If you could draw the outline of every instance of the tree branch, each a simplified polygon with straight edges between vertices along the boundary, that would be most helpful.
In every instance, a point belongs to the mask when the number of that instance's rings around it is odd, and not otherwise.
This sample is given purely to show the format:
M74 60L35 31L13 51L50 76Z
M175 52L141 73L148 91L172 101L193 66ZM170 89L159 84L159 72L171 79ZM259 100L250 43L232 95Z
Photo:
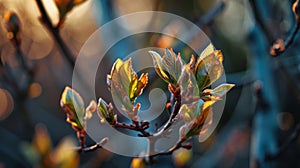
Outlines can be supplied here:
M122 128L135 131L140 132L139 136L146 137L148 137L152 135L148 132L145 130L148 129L150 127L150 123L146 121L142 121L140 122L132 120L133 124L134 125L128 125L124 123L121 123L117 122L111 125L116 128Z
M261 29L267 40L269 44L272 44L274 41L275 40L272 33L271 32L264 22L264 21L261 16L259 12L259 10L256 4L255 0L249 0L250 5L253 13L254 15L255 20Z
M63 54L69 63L71 67L74 67L75 65L75 58L67 46L62 39L59 33L60 31L60 27L58 26L53 26L52 22L51 21L41 0L36 0L37 5L39 10L41 14L41 18L40 19L41 23L43 23L53 37L62 54Z
M84 147L80 146L75 148L75 150L79 153L84 153L94 151L98 149L103 148L102 146L109 140L106 136L106 138L104 138L99 142L94 145L88 147Z
M173 147L172 147L168 150L164 152L157 153L151 156L151 157L155 157L165 155L169 155L173 153L175 151L180 148L191 149L192 145L191 143L185 144L186 145L182 144L188 139L185 138L180 139Z

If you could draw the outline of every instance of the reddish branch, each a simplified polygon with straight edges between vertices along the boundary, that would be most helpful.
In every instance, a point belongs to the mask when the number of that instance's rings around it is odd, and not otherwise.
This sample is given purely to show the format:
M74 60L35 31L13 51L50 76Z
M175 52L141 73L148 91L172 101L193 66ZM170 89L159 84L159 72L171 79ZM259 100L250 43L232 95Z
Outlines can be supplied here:
M132 120L133 124L129 125L125 124L126 123L121 123L117 122L112 125L113 127L118 128L122 128L135 131L140 132L139 136L146 137L152 136L151 135L151 134L145 130L148 129L150 127L150 123L146 121L142 121L140 122Z

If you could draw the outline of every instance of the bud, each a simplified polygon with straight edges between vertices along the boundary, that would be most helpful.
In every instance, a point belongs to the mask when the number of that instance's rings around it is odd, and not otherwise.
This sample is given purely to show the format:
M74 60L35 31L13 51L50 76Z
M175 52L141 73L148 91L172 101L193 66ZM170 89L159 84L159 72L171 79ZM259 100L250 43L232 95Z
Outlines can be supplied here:
M114 116L112 104L108 104L101 98L99 98L98 103L98 115L101 120L101 122L107 121L110 124L114 124L116 121L116 117Z
M281 53L285 50L285 45L283 39L277 39L275 43L274 43L270 49L270 53L272 56L276 56Z
M91 119L92 117L92 113L96 111L97 109L97 103L93 100L92 100L89 105L86 109L86 113L84 119L87 120Z
M5 28L7 29L8 33L8 37L12 42L15 45L19 45L21 41L20 32L21 28L21 24L19 19L16 13L9 11L4 16Z
M160 54L154 51L149 51L149 53L152 57L155 69L158 75L167 83L171 84L175 87L177 87L177 84L180 77L183 65L183 61L181 58L180 53L179 53L176 55L172 49L166 49L164 55L162 56L160 56Z
M75 130L80 132L84 130L84 115L85 117L84 103L82 97L73 89L67 86L63 92L61 98L60 104L67 116L67 120L66 121L71 124L74 129Z

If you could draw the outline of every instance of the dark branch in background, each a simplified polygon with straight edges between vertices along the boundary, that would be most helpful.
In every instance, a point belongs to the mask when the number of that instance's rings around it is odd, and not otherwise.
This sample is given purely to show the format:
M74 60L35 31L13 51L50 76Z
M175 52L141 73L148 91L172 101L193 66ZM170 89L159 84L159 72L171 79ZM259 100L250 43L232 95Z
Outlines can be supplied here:
M275 40L273 35L266 25L264 20L262 18L260 14L257 6L255 0L249 0L250 5L255 18L256 23L258 24L266 38L270 46L274 41Z
M223 0L219 2L207 12L196 20L195 24L200 28L202 28L208 25L214 21L218 15L220 15L224 10L226 6L227 2L227 0ZM194 34L190 34L190 32L186 32L183 36L183 39L186 39L187 42L189 42L194 38ZM182 50L184 46L184 44L180 43L176 43L173 48L176 50Z
M223 12L226 6L226 3L229 1L227 0L223 0L219 2L212 8L206 13L197 20L195 24L201 28L205 26L210 24L211 23L215 20L217 16Z
M288 137L287 141L285 141L283 145L274 153L270 154L272 153L267 153L265 157L265 160L268 161L274 160L281 156L288 148L293 142L295 142L300 134L300 122L296 127L292 134L291 133L290 137Z
M41 16L40 20L45 26L51 34L56 42L57 46L61 49L60 50L67 60L71 66L72 67L76 66L75 65L75 58L67 46L62 39L59 33L60 33L60 27L56 26L53 26L51 20L48 15L43 4L41 0L36 0L37 5L39 10L41 14Z

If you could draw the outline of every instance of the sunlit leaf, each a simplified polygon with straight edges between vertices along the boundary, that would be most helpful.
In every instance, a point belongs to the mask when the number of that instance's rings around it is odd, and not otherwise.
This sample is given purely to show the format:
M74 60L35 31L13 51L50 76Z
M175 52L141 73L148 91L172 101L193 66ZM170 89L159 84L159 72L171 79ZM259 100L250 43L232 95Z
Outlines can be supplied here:
M84 118L85 114L84 103L82 97L76 91L71 88L67 86L63 92L61 98L60 104L65 113L66 113L67 117L66 121L71 124L73 128L77 131L81 131L84 130Z
M107 121L108 123L112 124L116 122L115 117L113 112L113 108L111 104L108 105L102 98L99 98L98 103L98 115L101 120L101 122Z
M174 81L172 81L172 79L169 73L166 69L163 69L162 61L161 57L157 52L153 51L149 51L150 55L151 54L153 61L155 69L157 73L165 82L170 83L174 83Z
M135 106L134 106L136 98L140 95L141 95L143 90L146 86L148 82L148 75L146 74L141 74L141 76L138 80L138 77L136 73L132 68L132 63L131 59L129 59L124 62L122 60L118 59L114 64L110 75L108 75L107 80L112 96L114 100L115 104L128 114L129 117L134 118L137 114L139 105Z
M195 101L199 99L199 91L196 79L193 73L190 68L190 66L184 66L182 73L179 79L180 88L182 100L182 104L186 103L190 103Z
M196 116L193 120L188 123L187 123L185 128L188 130L184 131L186 133L184 137L189 138L196 135L200 135L207 131L212 122L212 110L211 106L217 101L206 101L206 102L195 104L195 105L190 107L193 107L188 109L194 112L190 112L189 114L192 114L196 115ZM201 105L200 110L199 109L199 105ZM198 115L195 114L200 114Z
M227 84L222 84L217 87L213 89L205 89L203 92L204 96L203 94L204 99L211 100L220 100L221 98L222 97L229 91L234 87L234 84L229 84L225 83Z
M223 56L220 50L213 50L213 46L211 45L209 45L203 52L197 61L195 67L194 71L198 85L199 89L201 90L206 87L210 85L218 79L219 79L223 72L223 65L222 67Z
M183 104L180 109L179 112L179 113L185 122L187 124L188 124L192 121L199 115L200 115L201 111L201 108L204 102L204 101L200 99L199 101L194 101L193 103L187 104Z
M166 49L165 54L161 57L157 52L153 51L149 51L149 52L151 55L154 63L155 69L158 75L166 82L171 84L176 87L177 84L180 77L183 66L183 62L180 56L180 54L176 55L173 51L173 50Z
M142 74L139 79L136 78L132 79L132 80L130 84L129 92L130 98L131 101L135 101L136 98L142 94L143 90L146 86L148 82L148 74Z

